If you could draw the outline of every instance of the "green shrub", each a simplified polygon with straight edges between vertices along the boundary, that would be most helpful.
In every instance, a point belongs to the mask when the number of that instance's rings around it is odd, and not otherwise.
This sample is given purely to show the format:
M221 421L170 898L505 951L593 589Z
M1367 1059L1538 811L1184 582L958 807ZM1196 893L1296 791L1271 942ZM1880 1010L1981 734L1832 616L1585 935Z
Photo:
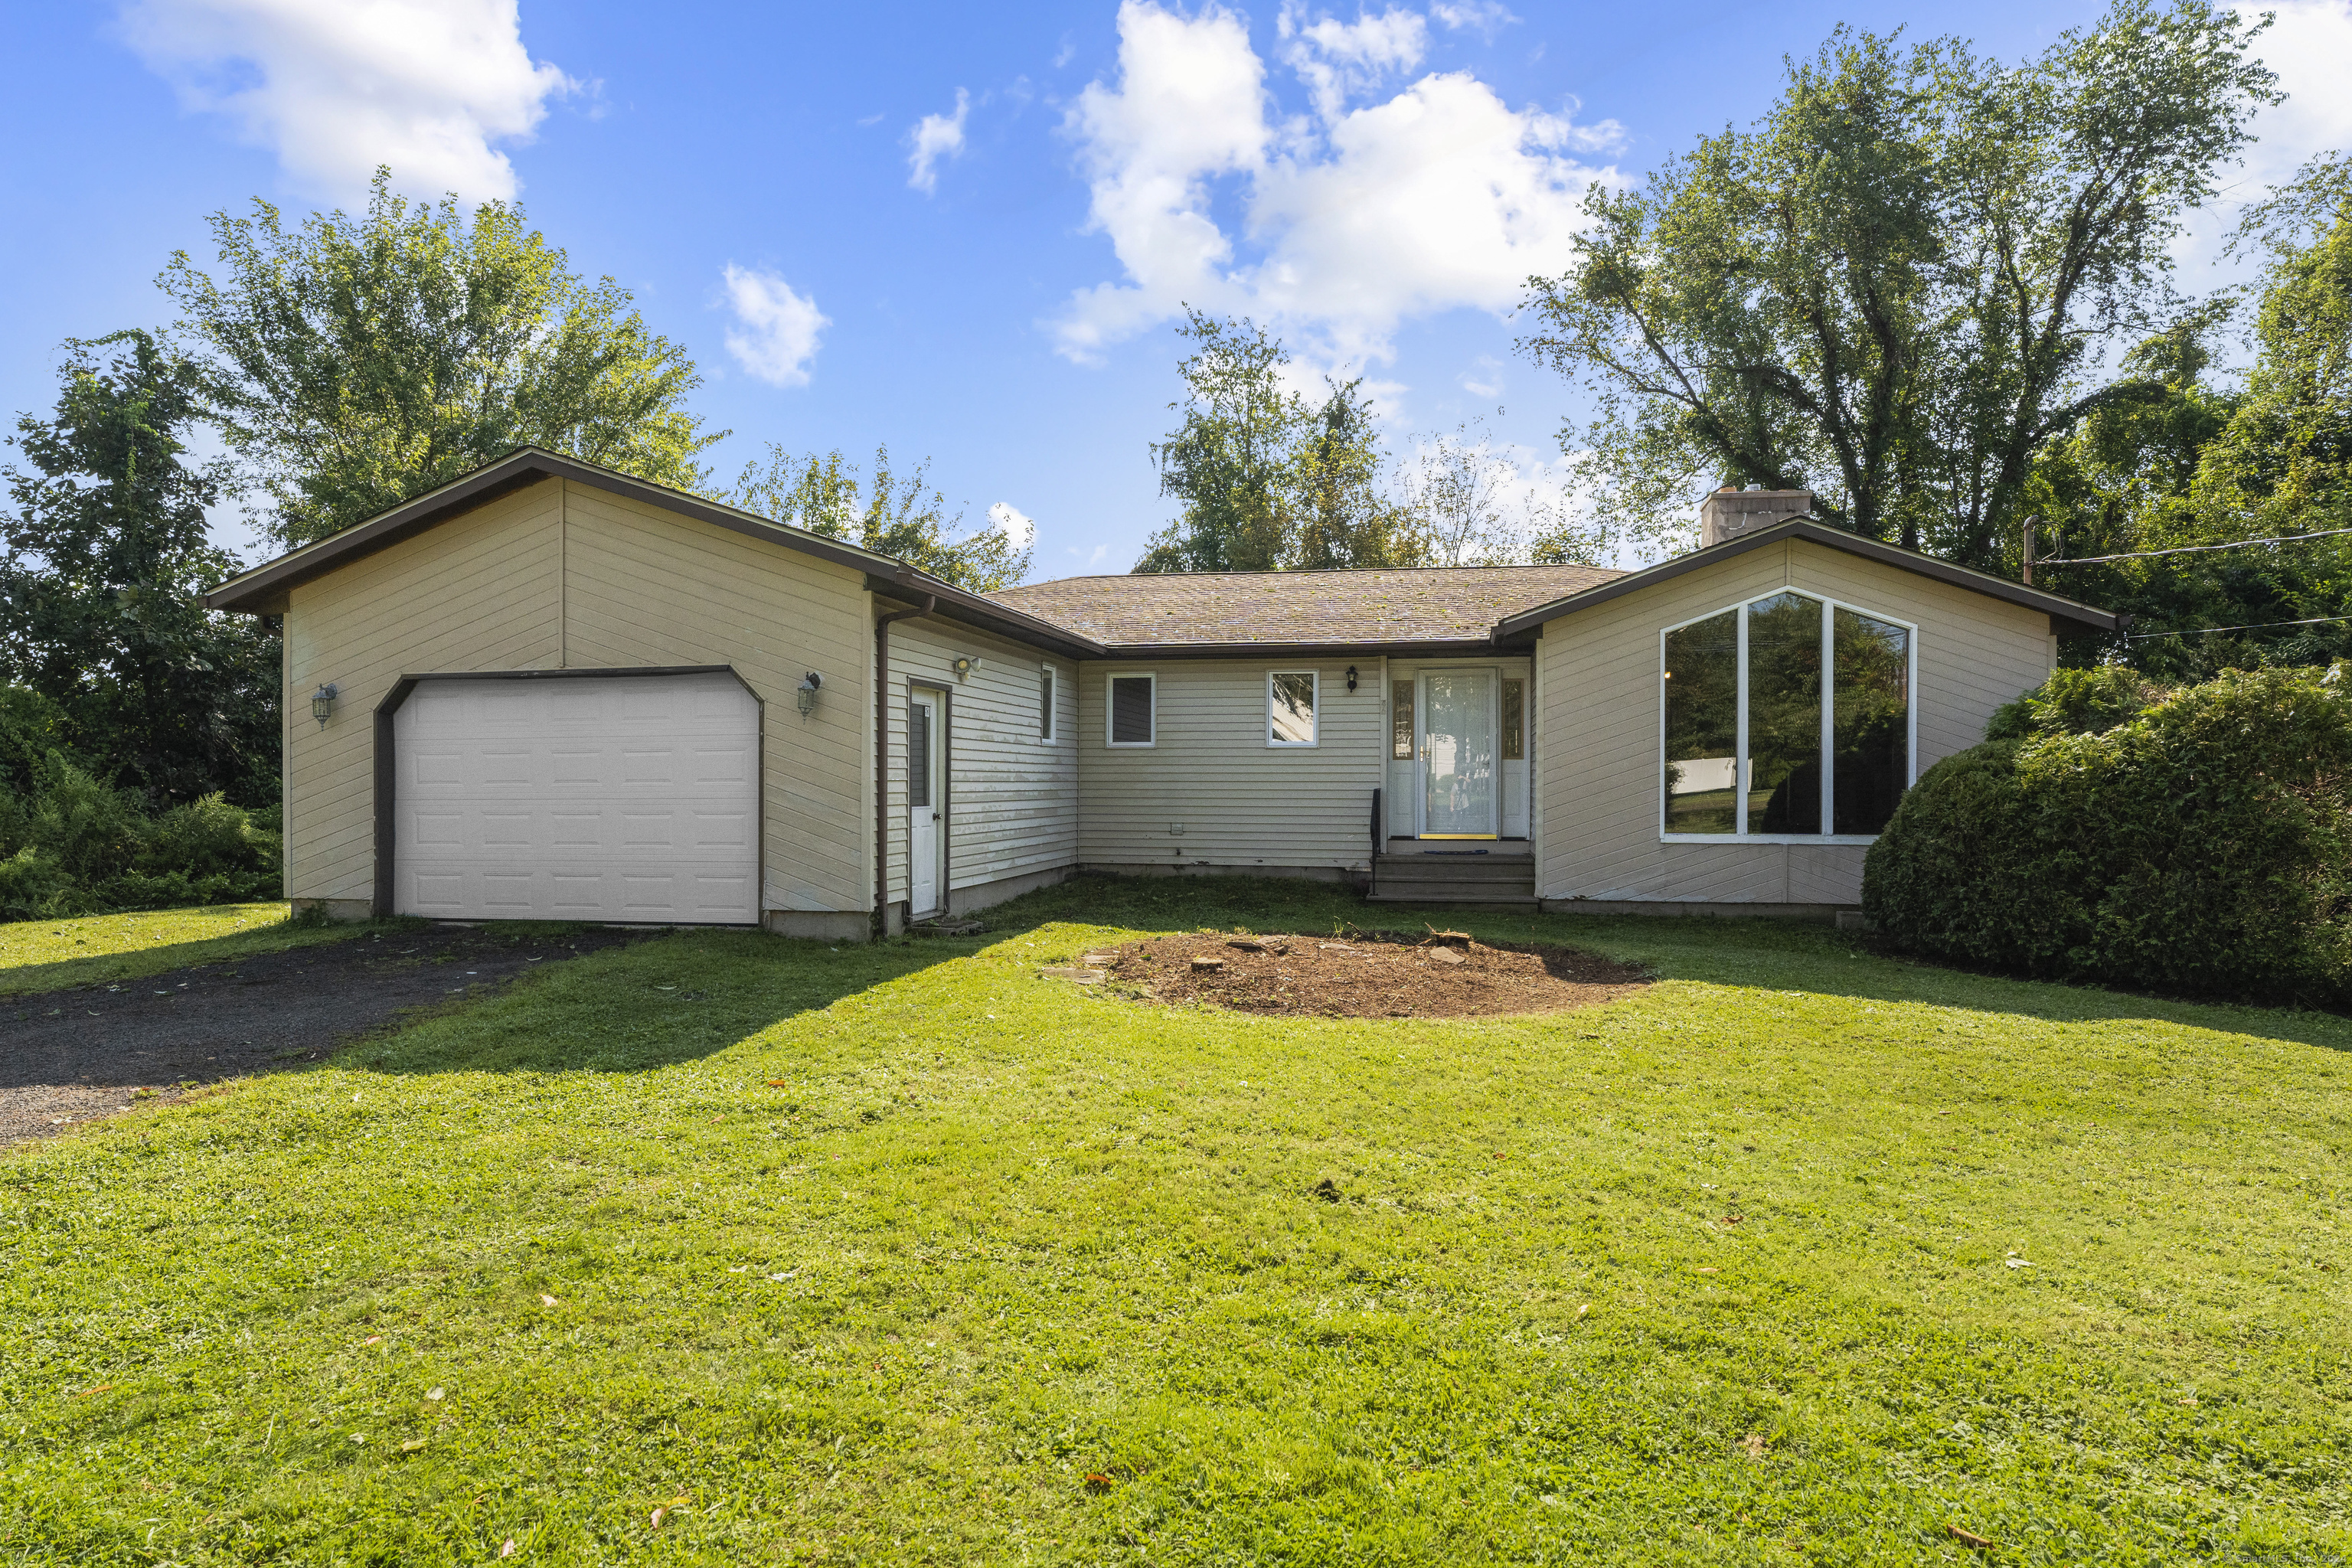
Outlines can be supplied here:
M1897 945L1924 953L2051 977L2319 1005L2352 1001L2352 666L2324 671L2285 668L2234 673L2164 696L2142 689L2125 673L2065 672L1995 719L1998 738L1937 763L1906 795L1865 861L1864 909Z
M216 794L152 816L142 812L136 796L96 779L54 750L34 765L24 788L0 782L0 920L44 919L130 909L161 908L276 898L279 885L279 839Z

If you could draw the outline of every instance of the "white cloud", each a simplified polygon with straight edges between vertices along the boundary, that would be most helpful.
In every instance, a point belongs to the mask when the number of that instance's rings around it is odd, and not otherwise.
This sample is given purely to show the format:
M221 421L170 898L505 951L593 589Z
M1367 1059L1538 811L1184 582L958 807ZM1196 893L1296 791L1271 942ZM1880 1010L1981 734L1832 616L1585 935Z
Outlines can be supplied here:
M1304 9L1294 5L1283 9L1277 28L1286 43L1283 57L1307 89L1318 114L1327 121L1336 119L1349 97L1375 87L1391 75L1412 69L1420 63L1427 49L1427 26L1421 15L1395 7L1378 16L1362 15L1350 25L1328 16L1309 21Z
M1503 390L1503 367L1501 362L1491 355L1475 356L1470 367L1461 374L1457 380L1462 388L1474 396L1488 400L1500 396Z
M1000 500L991 505L987 512L993 526L1005 536L1015 549L1027 549L1034 542L1035 526L1034 521L1006 502Z
M1303 78L1318 121L1276 123L1262 62L1240 17L1213 4L1189 18L1146 0L1123 0L1118 81L1089 84L1065 121L1091 188L1091 225L1108 237L1125 276L1076 292L1052 328L1062 353L1081 361L1191 304L1213 310L1247 312L1311 336L1307 352L1335 360L1383 358L1402 319L1465 306L1499 311L1517 302L1528 276L1564 267L1587 187L1615 174L1577 161L1620 141L1614 122L1584 126L1537 109L1514 110L1469 73L1430 74L1385 100L1349 108L1349 100L1418 64L1426 37L1418 17L1393 10L1345 26L1285 13L1286 62ZM1227 195L1241 215L1230 234L1213 205Z
M364 189L376 165L389 165L399 189L425 198L451 191L467 200L512 197L519 182L499 143L527 142L544 116L548 100L579 86L554 65L532 61L520 37L516 0L130 0L120 16L123 36L149 67L173 83L185 104L228 117L247 141L271 149L293 182L322 197L341 198Z
M941 158L953 159L961 156L965 144L964 126L969 108L969 97L965 89L958 88L953 115L927 114L908 132L909 163L908 186L928 194L934 192L937 184L936 164Z
M1516 23L1519 19L1505 6L1491 0L1475 0L1456 4L1438 0L1429 9L1430 17L1450 30L1474 29L1489 40L1503 26Z
M811 298L794 291L783 278L772 272L742 268L730 262L724 268L724 291L738 323L729 328L724 338L727 350L750 374L778 386L804 385L810 379L808 365L817 353L821 332L830 322Z

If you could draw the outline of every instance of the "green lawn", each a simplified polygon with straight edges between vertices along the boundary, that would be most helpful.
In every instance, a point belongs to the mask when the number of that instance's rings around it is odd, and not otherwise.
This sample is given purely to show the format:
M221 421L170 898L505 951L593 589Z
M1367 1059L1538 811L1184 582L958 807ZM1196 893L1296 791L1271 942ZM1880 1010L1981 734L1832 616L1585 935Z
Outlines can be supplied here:
M301 925L287 923L290 906L279 901L0 923L0 996L134 978L174 968L342 939L369 928L357 925Z
M0 1154L0 1563L425 1563L518 1562L1272 1563L1979 1562L1947 1525L1993 1539L1996 1563L2343 1563L2352 1556L2352 1302L2347 1292L2347 1023L2330 1016L2191 1005L1965 975L1871 957L1832 931L1743 922L1447 917L1490 937L1546 933L1651 965L1663 984L1609 1008L1546 1017L1435 1023L1274 1021L1139 1005L1032 974L1106 938L1203 925L1326 931L1366 907L1309 887L1176 881L1066 886L995 912L984 936L840 950L746 934L693 933L592 955L313 1068Z

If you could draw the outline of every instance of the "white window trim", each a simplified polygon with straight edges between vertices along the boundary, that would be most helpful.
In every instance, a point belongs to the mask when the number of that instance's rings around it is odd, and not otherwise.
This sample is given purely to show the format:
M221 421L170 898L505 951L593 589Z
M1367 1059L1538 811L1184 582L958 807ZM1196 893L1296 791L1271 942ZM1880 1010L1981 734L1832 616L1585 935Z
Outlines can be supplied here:
M1843 609L1904 628L1907 632L1906 790L1918 781L1919 626L1881 611L1794 584L1784 584L1664 627L1659 632L1657 673L1658 728L1654 759L1657 793L1656 831L1662 845L1791 845L1865 847L1875 842L1878 835L1746 833L1747 792L1738 777L1738 762L1748 752L1748 607L1788 592L1822 602L1824 672L1832 670L1834 612ZM1664 780L1666 637L1672 633L1727 613L1736 613L1738 708L1735 745L1735 798L1742 831L1727 834L1671 834L1666 831L1667 797ZM1829 755L1833 721L1833 685L1825 689L1823 707L1823 754ZM1829 807L1834 769L1824 769L1824 808Z
M1320 720L1319 671L1313 669L1269 669L1265 678L1265 709L1263 731L1267 749L1288 750L1319 749ZM1303 742L1278 741L1274 735L1275 681L1279 676L1305 674L1311 681L1310 700L1315 738Z
M1042 695L1043 732L1038 738L1039 744L1058 745L1062 730L1058 721L1058 706L1061 684L1057 667L1041 662L1041 674L1047 689Z
M1106 673L1104 691L1105 704L1105 746L1109 749L1150 749L1156 746L1157 726L1157 704L1156 672L1118 671ZM1112 738L1115 721L1112 682L1138 679L1150 682L1151 687L1150 717L1151 739L1140 742L1119 742Z

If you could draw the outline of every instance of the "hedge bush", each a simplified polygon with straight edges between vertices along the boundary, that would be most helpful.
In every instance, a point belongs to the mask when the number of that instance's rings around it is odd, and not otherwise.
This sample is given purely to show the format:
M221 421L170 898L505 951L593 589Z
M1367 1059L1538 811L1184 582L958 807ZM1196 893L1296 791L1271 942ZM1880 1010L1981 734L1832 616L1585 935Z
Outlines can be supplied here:
M1904 799L1865 860L1864 908L1895 945L1918 952L2041 976L2283 1003L2338 1006L2352 1000L2352 665L2236 673L2166 694L2122 670L2066 671L1995 716L1988 742L1931 767Z
M25 766L16 781L0 770L0 921L54 918L106 911L277 899L279 895L279 838L275 827L214 795L151 816L137 797L93 777L57 751Z

